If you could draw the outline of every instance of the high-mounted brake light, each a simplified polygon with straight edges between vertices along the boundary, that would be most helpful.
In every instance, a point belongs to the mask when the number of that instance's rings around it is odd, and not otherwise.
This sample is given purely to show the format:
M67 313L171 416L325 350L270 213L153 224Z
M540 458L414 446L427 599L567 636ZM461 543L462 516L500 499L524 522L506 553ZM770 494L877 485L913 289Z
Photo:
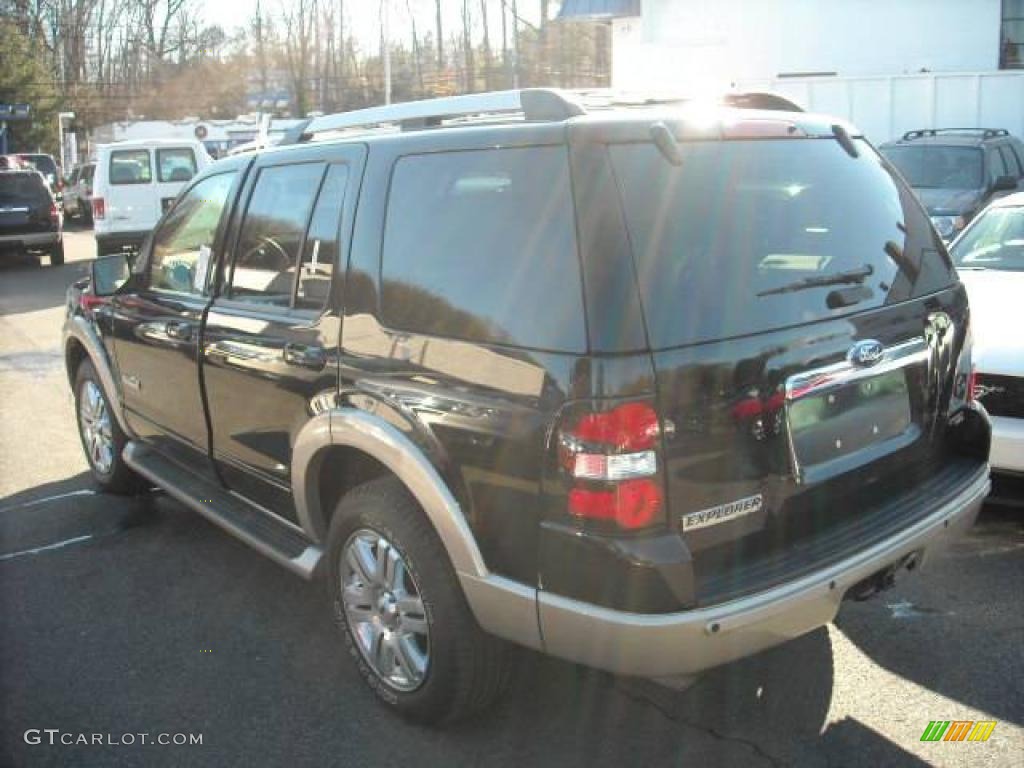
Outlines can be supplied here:
M656 477L658 470L657 448L660 431L659 419L652 406L644 402L629 402L604 411L587 412L575 419L575 424L560 432L559 451L561 464L575 484L568 495L568 512L576 518L615 522L621 529L632 530L647 527L660 521L663 505L662 488Z
M102 198L93 198L92 201L93 218L101 220L105 218L105 200Z

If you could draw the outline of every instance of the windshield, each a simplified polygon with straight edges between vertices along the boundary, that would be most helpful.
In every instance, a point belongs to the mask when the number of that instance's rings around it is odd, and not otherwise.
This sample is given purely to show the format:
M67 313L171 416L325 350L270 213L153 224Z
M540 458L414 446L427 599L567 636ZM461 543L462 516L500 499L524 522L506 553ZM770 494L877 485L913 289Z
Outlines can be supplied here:
M953 270L912 192L895 181L866 142L857 142L859 157L854 159L833 139L740 140L680 142L681 164L673 166L652 143L610 145L611 160L620 185L651 344L658 348L737 336L837 316L939 290L953 281Z
M982 154L976 147L926 146L894 146L881 149L882 154L895 165L911 186L915 188L960 189L980 189L984 184Z
M993 208L984 213L954 245L950 252L957 267L966 269L977 268L1018 271L1024 271L1024 207Z

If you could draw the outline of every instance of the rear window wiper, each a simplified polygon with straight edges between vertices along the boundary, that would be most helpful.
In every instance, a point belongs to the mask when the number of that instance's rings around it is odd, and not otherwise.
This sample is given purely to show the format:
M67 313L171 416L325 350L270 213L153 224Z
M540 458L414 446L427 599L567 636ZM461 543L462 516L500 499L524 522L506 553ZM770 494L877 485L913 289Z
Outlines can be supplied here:
M815 287L845 284L856 284L863 283L865 279L874 273L873 266L866 264L862 267L847 271L809 277L775 288L762 291L757 294L758 297L793 292Z

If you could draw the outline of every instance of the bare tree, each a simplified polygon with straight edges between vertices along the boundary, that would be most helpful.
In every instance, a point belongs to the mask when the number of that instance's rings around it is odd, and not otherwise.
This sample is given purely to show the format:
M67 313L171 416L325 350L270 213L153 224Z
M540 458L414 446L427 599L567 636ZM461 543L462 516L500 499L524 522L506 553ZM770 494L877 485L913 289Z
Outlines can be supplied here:
M486 0L480 0L483 35L483 62L485 85L486 90L492 90L492 55L489 30L487 8Z
M435 0L436 37L437 55L437 66L439 72L444 69L445 65L443 29L442 24L442 0Z
M285 28L285 53L290 76L292 81L295 110L298 116L303 116L310 110L308 90L311 66L311 51L313 43L313 28L316 20L317 0L294 0L286 7L282 1L282 18Z
M462 11L463 33L463 38L462 43L463 47L465 71L465 89L468 93L476 90L475 80L476 82L472 38L472 21L471 10L469 0L463 0Z
M419 39L417 34L416 17L411 6L411 0L406 0L407 11L410 18L411 28L411 38L413 58L414 75L417 83L419 95L422 96L425 91Z

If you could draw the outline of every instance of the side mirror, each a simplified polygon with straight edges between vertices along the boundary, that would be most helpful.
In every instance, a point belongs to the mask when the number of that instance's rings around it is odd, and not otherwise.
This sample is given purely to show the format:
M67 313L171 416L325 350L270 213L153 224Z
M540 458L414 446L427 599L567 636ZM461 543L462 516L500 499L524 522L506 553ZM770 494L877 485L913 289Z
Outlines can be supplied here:
M992 190L993 192L1006 191L1012 191L1017 189L1018 183L1015 177L1008 175L1003 175L995 179L993 183Z
M131 275L131 265L127 256L123 254L115 254L95 259L90 266L90 276L93 295L101 297L110 296L116 293L129 279Z

